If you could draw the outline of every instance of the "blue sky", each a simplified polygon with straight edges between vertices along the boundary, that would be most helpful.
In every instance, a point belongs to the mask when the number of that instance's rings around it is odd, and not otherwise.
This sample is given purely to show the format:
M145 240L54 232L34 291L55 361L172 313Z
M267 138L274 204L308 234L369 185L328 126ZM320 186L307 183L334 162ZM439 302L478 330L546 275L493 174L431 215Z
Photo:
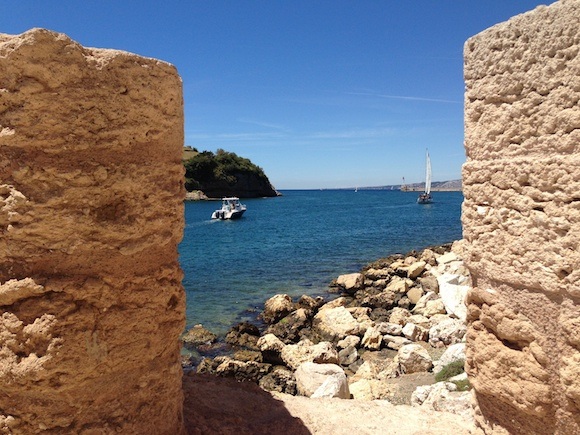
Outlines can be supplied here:
M346 0L235 0L127 1L119 0L2 0L1 33L18 34L35 26L63 32L84 46L119 49L168 61L176 66L183 80L186 145L213 151L222 148L248 158L263 168L277 189L327 188L400 184L403 176L409 183L423 180L425 148L430 150L434 181L458 179L465 156L463 148L463 45L466 39L495 24L553 0L439 0Z

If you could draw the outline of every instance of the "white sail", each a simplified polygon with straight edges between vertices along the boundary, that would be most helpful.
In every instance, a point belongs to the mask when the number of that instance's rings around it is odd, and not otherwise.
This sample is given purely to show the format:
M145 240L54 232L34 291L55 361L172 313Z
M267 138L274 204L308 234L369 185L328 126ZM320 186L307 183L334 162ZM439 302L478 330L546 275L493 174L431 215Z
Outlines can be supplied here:
M426 194L430 194L431 188L431 168L430 159L428 151L426 153L426 169L425 188L425 192Z

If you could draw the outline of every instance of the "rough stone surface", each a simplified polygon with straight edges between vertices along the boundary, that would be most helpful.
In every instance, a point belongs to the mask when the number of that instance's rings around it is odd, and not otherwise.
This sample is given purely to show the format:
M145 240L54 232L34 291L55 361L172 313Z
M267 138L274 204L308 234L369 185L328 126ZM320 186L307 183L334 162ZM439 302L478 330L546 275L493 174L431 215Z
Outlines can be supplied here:
M349 311L345 307L339 306L339 307L320 310L313 319L313 328L324 337L333 340L337 340L345 338L348 335L357 335L361 333L361 328L359 324Z
M357 434L372 435L379 434L416 435L420 434L437 435L464 435L471 434L472 425L460 416L448 413L436 412L426 407L396 406L385 400L364 401L333 398L315 399L278 393L270 393L249 382L238 382L230 378L219 378L209 375L192 374L184 377L185 401L185 418L190 434L240 434L347 435Z
M261 352L281 352L285 345L278 337L273 334L266 334L258 339L257 344Z
M415 262L408 267L407 274L408 278L413 279L417 278L425 269L426 263L425 261L417 261L419 262Z
M422 289L418 287L412 287L406 294L411 304L417 304L417 303L423 295L424 294Z
M329 391L333 393L329 397L338 397L344 399L349 399L350 395L346 378L344 371L340 366L333 364L319 364L307 362L300 365L295 372L298 393L309 398L318 392L318 397L328 397Z
M457 319L448 318L436 324L429 329L429 343L433 346L437 346L438 342L444 345L449 345L461 342L466 334L467 328L463 322Z
M360 273L352 273L348 274L342 275L337 278L337 284L342 287L348 292L352 292L359 288L363 284L364 276Z
M381 346L382 340L382 336L380 332L374 327L369 327L366 331L362 339L361 344L365 348L371 350L379 350Z
M431 370L432 366L432 360L426 349L420 345L412 343L402 346L399 350L397 356L397 361L401 368L402 372L407 374Z
M198 324L189 329L182 337L182 341L183 341L185 345L196 346L213 343L217 340L217 336L213 333L205 328L200 324Z
M284 363L290 368L295 369L303 363L308 362L338 364L339 360L338 353L332 344L328 342L322 342L315 344L307 340L303 340L296 344L286 345L281 351L281 357Z
M439 289L439 294L444 305L446 312L456 317L465 322L467 314L467 309L465 301L468 290L472 287L469 285L459 285L458 282L461 276L446 273L438 277Z
M411 405L428 407L436 411L442 411L460 415L468 421L473 421L473 411L471 401L471 394L469 391L461 392L456 391L457 387L452 382L439 382L432 385L418 387L413 393L411 399Z
M389 349L399 350L402 346L413 343L408 339L404 337L398 336L394 336L387 334L386 333L383 337L383 341L386 345Z
M338 355L340 364L344 366L348 366L352 364L357 360L359 356L356 347L352 346L349 346L339 351Z
M411 314L408 310L401 308L397 307L392 310L390 315L389 318L389 323L398 324L402 326L404 326L406 322L406 321Z
M0 433L147 433L154 426L158 433L181 433L183 424L179 335L184 327L185 301L176 249L183 232L183 123L181 81L174 67L166 63L119 51L84 48L64 35L37 28L17 36L0 35Z
M268 299L265 303L264 310L262 314L263 320L267 323L273 323L278 321L289 314L295 309L295 305L292 301L291 297L286 294L278 294Z
M464 201L462 218L466 242L462 256L471 274L474 286L468 297L468 323L466 366L478 405L477 424L484 432L580 434L580 348L571 322L580 317L580 252L577 248L580 231L580 210L578 206L580 184L580 1L566 0L518 16L491 28L468 40L465 45L465 140L467 160L463 168Z
M407 338L412 341L426 341L428 337L428 330L420 326L416 325L412 323L407 323L402 330L403 335Z

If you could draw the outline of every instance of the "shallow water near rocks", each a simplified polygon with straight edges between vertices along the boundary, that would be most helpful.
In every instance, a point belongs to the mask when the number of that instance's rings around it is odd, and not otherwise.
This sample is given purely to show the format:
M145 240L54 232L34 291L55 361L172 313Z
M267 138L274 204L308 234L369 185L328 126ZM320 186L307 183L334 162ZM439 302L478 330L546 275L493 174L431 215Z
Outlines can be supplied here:
M220 206L220 202L212 201L185 202L185 237L179 247L181 265L185 273L184 282L187 300L187 328L199 323L216 333L223 334L233 324L242 320L253 320L262 309L265 300L275 294L285 292L295 298L303 294L324 295L328 290L328 284L340 274L356 272L367 263L395 253L403 253L460 239L462 235L460 218L463 196L461 192L434 192L434 203L426 205L416 204L418 193L380 190L360 190L356 192L348 190L303 190L297 191L282 191L282 197L243 200L248 209L241 219L232 221L210 220L211 213Z

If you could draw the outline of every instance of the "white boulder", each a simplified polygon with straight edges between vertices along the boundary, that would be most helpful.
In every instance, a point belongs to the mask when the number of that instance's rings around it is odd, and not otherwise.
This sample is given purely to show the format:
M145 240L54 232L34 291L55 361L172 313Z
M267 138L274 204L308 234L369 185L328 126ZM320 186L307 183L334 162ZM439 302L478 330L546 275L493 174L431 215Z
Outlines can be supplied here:
M407 274L408 278L413 279L417 278L425 269L426 263L425 261L418 261L413 263L409 266L407 270Z
M428 329L432 326L429 319L426 317L422 315L418 314L414 314L407 318L407 323L412 323L416 325L420 326L426 329Z
M435 315L442 314L447 314L448 312L443 301L440 299L436 299L427 302L423 311L423 315L426 317L431 317Z
M448 313L464 321L466 320L467 312L467 308L465 300L470 287L469 285L461 285L459 284L461 276L446 273L438 277L439 290L439 294L447 312Z
M354 382L349 385L350 392L355 400L374 400L371 381L367 379L361 379Z
M374 327L369 327L366 331L364 335L361 343L363 347L369 350L378 350L381 348L382 340L382 336L380 332Z
M396 323L384 322L380 322L375 326L378 331L383 334L387 334L391 335L398 336L402 335L402 325Z
M415 314L419 314L424 315L425 310L428 302L431 301L440 299L439 295L434 292L428 292L422 296L417 302L415 306L412 311Z
M407 310L403 308L399 307L395 307L391 312L389 319L389 323L400 324L398 325L404 326L408 317L412 314Z
M347 381L346 375L343 369L337 365L333 364L319 364L307 362L300 365L295 372L297 390L300 395L308 397L336 397L349 400L350 396L349 387Z
M257 345L261 352L265 352L269 351L274 352L281 352L285 345L276 335L270 333L266 334L258 339Z
M422 288L420 287L414 286L409 289L406 294L409 299L410 303L414 305L415 304L420 300L424 293Z
M460 415L466 419L473 421L474 415L471 400L471 394L469 391L463 392L457 392L457 386L450 382L440 382L432 385L420 386L414 391L411 397L411 405L425 407L440 412L447 412Z
M338 364L339 360L338 353L332 344L328 342L321 342L315 345L308 340L303 340L298 343L284 346L280 353L281 358L288 367L295 369L303 363L308 362Z
M355 382L361 379L365 379L369 380L376 379L379 372L376 364L370 361L365 361L358 369L355 374L350 377L351 381Z
M364 275L360 273L353 273L349 274L345 274L338 277L336 281L338 285L344 288L347 292L351 292L361 287L364 282Z
M407 338L412 341L427 341L428 337L428 330L422 327L412 323L407 323L402 330L403 335Z
M385 290L395 293L405 294L414 282L409 279L403 278L398 276L394 276L387 286Z
M458 259L457 255L453 252L449 252L447 253L442 255L436 258L438 265L444 265L453 261L457 261Z
M387 384L378 380L361 379L355 382L354 382L349 385L349 389L353 399L358 400L369 401L384 398L388 393L388 384Z
M419 372L425 372L430 370L432 366L432 360L429 354L425 348L418 344L409 344L401 347L398 351L396 358L398 364L401 372L407 374Z
M291 297L286 294L278 294L268 299L265 303L264 310L262 314L262 317L265 322L270 324L276 322L281 319L285 317L295 309L295 305L292 301Z
M350 335L343 339L339 341L338 340L337 347L340 349L344 349L348 347L356 347L360 344L361 340L362 339L358 336Z
M398 350L405 345L411 344L413 342L407 338L399 336L393 336L388 334L384 334L386 335L383 335L383 341L386 345L386 347L387 347L394 350Z
M463 339L467 331L467 327L465 323L458 319L449 318L431 327L429 331L429 343L435 347L443 345L449 345L461 342Z
M318 332L323 336L333 341L342 339L349 335L359 335L361 331L361 326L348 310L342 306L325 309L319 311L316 315L313 320L312 328Z

